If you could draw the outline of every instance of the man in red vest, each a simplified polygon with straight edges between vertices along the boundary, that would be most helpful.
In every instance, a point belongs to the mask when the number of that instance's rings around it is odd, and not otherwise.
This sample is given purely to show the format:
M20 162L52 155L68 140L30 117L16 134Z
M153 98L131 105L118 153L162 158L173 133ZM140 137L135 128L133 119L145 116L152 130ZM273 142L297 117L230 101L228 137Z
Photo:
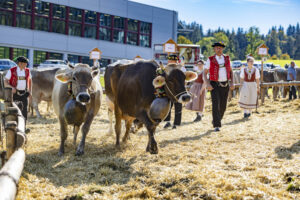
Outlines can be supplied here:
M229 56L223 54L223 50L225 46L223 42L217 42L212 45L214 49L216 55L209 57L206 63L204 71L204 80L207 86L207 90L211 91L212 106L213 124L215 131L220 131L221 125L221 121L226 110L229 88L233 90L234 88L232 78L233 76ZM207 78L207 74L209 74L209 81Z
M9 70L8 71L5 77L5 83L6 87L10 87L12 88L13 96L13 100L16 102L21 102L21 104L17 103L18 106L22 112L23 117L24 116L25 120L27 120L27 116L28 98L30 96L31 92L31 76L29 68L27 68L27 66L29 62L27 58L22 56L16 59L17 66L13 67ZM25 130L29 132L29 129Z

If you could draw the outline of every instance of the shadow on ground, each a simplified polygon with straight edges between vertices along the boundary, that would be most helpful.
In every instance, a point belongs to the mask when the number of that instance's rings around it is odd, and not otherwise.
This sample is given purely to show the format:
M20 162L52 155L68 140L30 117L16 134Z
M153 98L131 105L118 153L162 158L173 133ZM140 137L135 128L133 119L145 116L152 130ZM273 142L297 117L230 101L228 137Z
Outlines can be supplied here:
M277 154L278 158L285 159L293 159L293 154L299 154L300 152L300 139L299 141L295 143L290 147L279 146L275 148L275 153Z
M75 151L74 146L70 143L66 142L65 150L66 152L63 157L58 157L58 149L53 149L42 152L29 154L27 156L24 171L24 178L28 178L28 175L34 175L38 177L47 179L56 186L62 186L64 187L74 185L88 184L105 185L105 186L115 184L125 184L133 177L144 175L134 171L131 165L135 163L136 157L125 159L118 156L118 151L113 144L107 144L102 146L87 142L85 148L85 154L79 157L75 156Z

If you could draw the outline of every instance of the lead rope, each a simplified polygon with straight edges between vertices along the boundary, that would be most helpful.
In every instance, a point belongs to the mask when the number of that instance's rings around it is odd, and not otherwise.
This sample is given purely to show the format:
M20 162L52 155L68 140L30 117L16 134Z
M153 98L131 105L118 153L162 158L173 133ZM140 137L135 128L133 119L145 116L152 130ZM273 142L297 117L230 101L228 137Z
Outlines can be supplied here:
M177 97L185 93L188 94L188 92L186 91L181 92L176 95L175 96L169 88L167 84L167 81L165 84L166 87L169 91L172 97L178 102L178 98Z

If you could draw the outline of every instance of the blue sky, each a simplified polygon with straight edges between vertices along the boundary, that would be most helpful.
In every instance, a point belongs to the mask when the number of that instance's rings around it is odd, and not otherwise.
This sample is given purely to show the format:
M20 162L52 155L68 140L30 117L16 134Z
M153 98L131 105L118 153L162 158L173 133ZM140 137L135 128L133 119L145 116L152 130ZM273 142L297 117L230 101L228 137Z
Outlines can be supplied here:
M205 33L209 28L214 29L221 27L225 29L230 29L240 27L247 29L252 26L257 26L262 34L267 34L269 29L273 26L277 26L281 25L286 29L289 24L296 25L297 22L300 22L300 0L130 0L133 1L168 9L178 11L179 19L188 22L195 21L203 25Z

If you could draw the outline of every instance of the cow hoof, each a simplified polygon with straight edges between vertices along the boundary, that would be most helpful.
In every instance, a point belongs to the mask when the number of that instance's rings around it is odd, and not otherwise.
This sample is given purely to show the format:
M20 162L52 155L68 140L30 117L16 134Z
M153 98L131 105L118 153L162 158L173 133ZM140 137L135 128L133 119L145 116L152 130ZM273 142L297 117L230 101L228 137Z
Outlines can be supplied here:
M84 151L82 150L77 150L75 154L76 156L80 156L84 154Z
M64 152L60 151L58 153L59 158L60 156L61 158L64 154Z
M150 154L158 154L158 148L156 147L152 148L150 148Z

